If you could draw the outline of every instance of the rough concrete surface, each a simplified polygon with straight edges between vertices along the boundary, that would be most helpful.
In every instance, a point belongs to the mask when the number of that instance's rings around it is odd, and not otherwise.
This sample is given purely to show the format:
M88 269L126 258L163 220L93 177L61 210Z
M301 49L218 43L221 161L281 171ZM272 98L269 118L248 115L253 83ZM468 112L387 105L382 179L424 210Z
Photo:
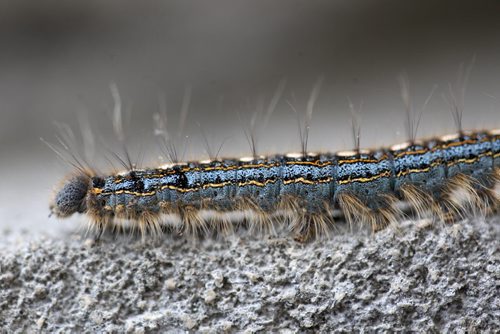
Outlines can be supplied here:
M342 233L329 239L300 244L288 238L262 238L246 235L237 235L228 239L196 242L168 237L158 242L143 242L123 237L114 238L108 237L98 242L76 236L58 239L48 238L1 250L0 275L0 325L4 332L109 332L113 333L186 332L218 333L223 332L341 332L364 331L473 332L497 332L500 328L500 216L483 221L466 221L450 226L431 227L409 221L398 231L388 230L372 235Z

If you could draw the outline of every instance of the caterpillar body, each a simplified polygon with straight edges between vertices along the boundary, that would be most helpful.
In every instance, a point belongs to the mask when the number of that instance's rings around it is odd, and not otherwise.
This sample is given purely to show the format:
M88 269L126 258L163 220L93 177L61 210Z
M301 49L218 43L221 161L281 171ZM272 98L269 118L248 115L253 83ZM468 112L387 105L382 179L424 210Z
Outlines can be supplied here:
M61 218L77 213L85 213L90 217L92 227L99 231L121 229L126 225L138 230L144 235L148 233L158 234L168 227L182 233L192 233L216 231L227 233L234 225L232 212L250 213L243 218L254 229L271 229L280 223L301 241L329 233L334 223L334 212L341 212L349 224L364 224L376 231L397 223L405 214L398 203L403 202L417 215L443 221L460 217L471 212L490 213L498 209L500 201L500 129L487 131L464 132L423 141L416 140L387 148L326 153L291 154L177 163L149 169L135 169L113 175L97 175L92 172L81 172L65 180L57 193L51 206L52 212ZM178 217L174 223L166 224L166 217Z

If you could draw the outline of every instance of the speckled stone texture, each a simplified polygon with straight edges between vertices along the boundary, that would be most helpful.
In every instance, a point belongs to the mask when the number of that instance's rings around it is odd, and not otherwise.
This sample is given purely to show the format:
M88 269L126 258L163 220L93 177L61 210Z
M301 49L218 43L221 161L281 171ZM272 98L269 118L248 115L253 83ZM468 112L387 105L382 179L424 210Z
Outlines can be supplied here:
M166 331L215 333L228 332L337 332L354 331L495 332L500 331L500 273L499 230L500 220L498 216L485 221L468 221L449 226L430 226L408 222L398 231L388 230L372 235L343 233L328 240L317 241L304 245L286 238L260 238L248 236L235 236L225 240L207 240L196 243L168 238L160 242L143 244L129 239L103 240L98 243L73 237L66 240L40 240L13 250L2 250L0 266L0 325L4 332L120 332L137 333Z

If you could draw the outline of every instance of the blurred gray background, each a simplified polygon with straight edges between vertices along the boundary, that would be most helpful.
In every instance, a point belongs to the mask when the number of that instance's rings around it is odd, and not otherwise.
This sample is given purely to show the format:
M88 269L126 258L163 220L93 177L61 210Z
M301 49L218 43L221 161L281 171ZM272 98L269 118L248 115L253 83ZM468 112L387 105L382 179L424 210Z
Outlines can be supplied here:
M225 139L222 155L246 155L250 153L242 129L260 105L268 105L280 80L287 80L286 88L267 127L259 132L260 153L299 150L299 141L295 117L287 101L303 113L312 88L320 76L324 76L324 83L317 101L311 126L310 149L315 150L351 149L349 98L357 105L361 103L362 146L387 145L404 140L404 110L397 78L403 72L409 76L415 106L421 105L434 85L438 87L424 114L419 134L426 136L455 131L448 107L441 97L449 82L455 82L459 65L475 59L465 100L464 127L469 128L500 128L500 1L399 1L395 0L273 1L18 1L0 2L0 169L3 178L0 202L0 229L15 239L18 234L52 234L65 228L72 230L71 223L48 219L47 204L53 185L70 170L38 138L55 141L54 121L67 123L78 129L77 113L87 113L100 145L110 139L112 99L109 83L116 83L130 117L126 127L131 149L145 152L145 163L154 163L161 152L154 144L152 115L159 110L158 97L164 95L171 128L176 129L184 94L188 86L192 91L186 133L191 137L185 159L206 158L197 122L215 147Z

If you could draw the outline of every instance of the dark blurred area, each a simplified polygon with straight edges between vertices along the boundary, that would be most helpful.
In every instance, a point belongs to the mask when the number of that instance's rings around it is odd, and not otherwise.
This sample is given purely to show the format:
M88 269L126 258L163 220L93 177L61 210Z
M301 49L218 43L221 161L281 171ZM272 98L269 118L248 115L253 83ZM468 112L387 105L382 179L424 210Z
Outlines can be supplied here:
M3 1L0 5L0 98L1 104L0 139L2 152L40 151L51 154L39 141L40 135L52 139L54 131L53 121L65 122L77 128L76 113L86 110L96 132L105 137L109 133L112 101L109 85L112 81L118 86L126 109L132 110L128 128L131 138L152 136L152 114L158 110L158 96L164 95L171 121L175 124L186 86L192 89L187 132L193 134L194 152L201 141L196 135L199 122L206 133L217 135L217 139L229 137L231 144L225 146L223 152L230 154L248 154L241 125L260 103L268 104L280 80L286 79L287 86L268 127L271 131L263 131L262 152L299 149L295 117L286 101L292 101L299 111L304 110L311 90L319 75L325 77L312 122L311 147L321 149L342 149L351 147L347 97L364 106L361 112L364 146L387 144L404 139L404 114L397 78L404 71L410 79L412 95L417 106L423 102L435 83L439 87L424 116L421 133L425 135L453 131L451 117L441 95L455 79L459 65L476 57L466 96L465 127L499 127L500 66L500 1L403 1L391 0L339 1L185 1ZM279 138L267 146L268 138ZM2 158L2 164L8 164L8 159Z

